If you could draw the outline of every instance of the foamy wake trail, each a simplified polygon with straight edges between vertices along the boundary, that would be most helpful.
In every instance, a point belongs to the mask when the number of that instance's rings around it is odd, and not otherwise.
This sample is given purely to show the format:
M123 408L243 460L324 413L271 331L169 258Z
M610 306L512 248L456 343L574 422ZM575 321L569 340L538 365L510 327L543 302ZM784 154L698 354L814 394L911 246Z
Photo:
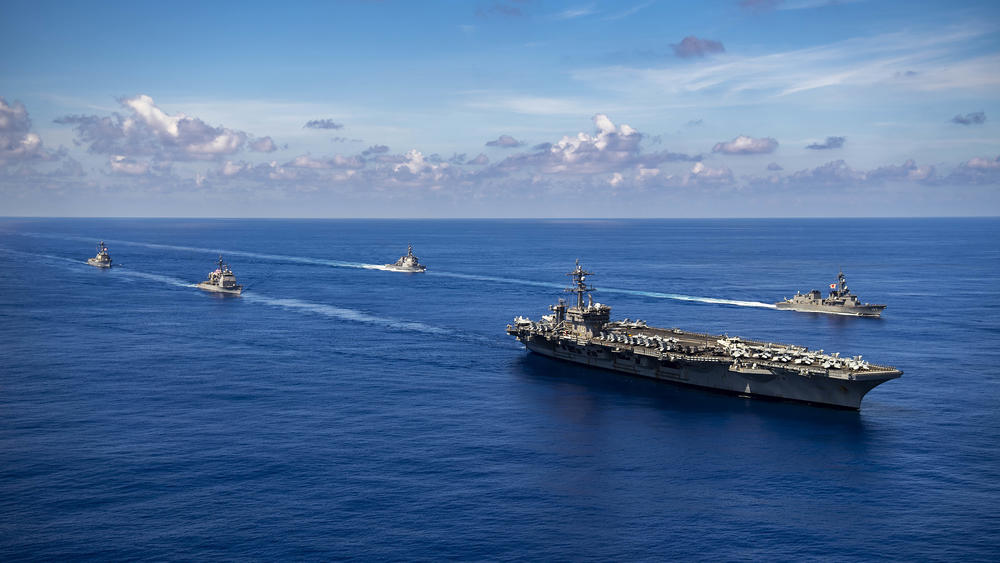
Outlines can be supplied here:
M423 323L376 316L352 309L338 307L331 305L311 302L288 298L273 298L254 293L245 293L243 296L244 300L281 308L288 310L300 311L317 314L338 319L362 323L373 324L396 329L435 334L448 334L448 330L427 325Z
M115 240L109 243L196 252L218 253L237 256L243 256L267 260L372 270L388 271L384 265L284 255L269 254L235 250L216 249ZM745 307L776 309L775 305L763 302L696 296L672 293L655 292L601 287L601 292L694 302ZM555 283L459 273L436 271L426 271L426 275L450 277L452 278L560 289L566 286ZM91 241L90 238L40 233L17 233L32 236Z
M262 253L228 249L196 247L120 240L105 239L106 243L114 245L136 246L148 248L210 253L257 258L262 260L279 261L317 265L363 269L371 269L380 270L385 269L383 265L305 257ZM58 235L43 233L20 232L15 234L19 234L27 236L68 240L76 240L93 242L93 238L89 238L66 235Z
M614 293L676 300L694 302L729 305L745 307L767 308L776 309L775 305L767 303L754 301L733 300L729 299L693 296L680 294L653 292L623 289L605 288L600 288L600 291L607 293Z
M3 248L0 248L0 252L17 255L46 259L52 261L63 262L81 265L87 265L87 262L83 260L74 259L38 253L32 253L26 252Z
M695 296L680 294L600 287L598 292L610 293L686 301L747 307L768 308L777 308L772 304L759 302ZM565 286L549 282L543 282L467 274L462 274L434 271L427 274L456 278L501 283L516 284L561 289Z
M245 293L241 296L244 300L289 310L306 312L343 320L382 326L400 330L414 331L431 334L451 334L449 330L414 321L408 321L372 315L357 310L333 306L328 304L316 303L295 299L280 299L254 293ZM198 285L174 277L126 269L119 266L108 270L109 274L149 280L176 287L193 288ZM32 253L0 248L0 252L78 265L88 265L85 261L44 254Z
M123 275L129 277L133 277L150 280L177 287L194 288L197 284L189 282L168 276L125 269L119 266L111 268L112 275Z

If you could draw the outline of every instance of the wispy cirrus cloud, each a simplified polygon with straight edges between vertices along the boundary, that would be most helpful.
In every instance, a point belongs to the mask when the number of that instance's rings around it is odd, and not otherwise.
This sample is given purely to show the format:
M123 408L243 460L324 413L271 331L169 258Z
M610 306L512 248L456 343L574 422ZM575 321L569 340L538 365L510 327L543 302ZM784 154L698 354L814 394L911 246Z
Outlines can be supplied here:
M605 20L611 21L626 18L644 9L653 4L655 0L649 0L649 1L642 3L613 14L604 17Z
M580 99L483 92L475 92L468 94L471 98L465 103L469 107L475 109L496 110L521 114L546 116L559 115L587 115L592 113L594 107L607 107L605 101L603 106L595 102Z
M565 20L574 19L591 15L598 13L594 4L589 5L575 6L550 15L549 18L557 20Z
M573 71L570 76L582 83L591 83L597 88L628 93L643 92L646 96L659 97L668 94L677 99L687 95L694 96L700 105L743 103L749 100L773 99L828 88L849 88L880 87L930 91L988 89L1000 88L1000 54L988 53L970 57L965 51L970 43L988 35L991 31L984 27L965 26L918 32L895 32L870 37L854 38L818 46L753 56L720 53L698 65L592 67ZM906 80L899 80L900 73L904 73Z

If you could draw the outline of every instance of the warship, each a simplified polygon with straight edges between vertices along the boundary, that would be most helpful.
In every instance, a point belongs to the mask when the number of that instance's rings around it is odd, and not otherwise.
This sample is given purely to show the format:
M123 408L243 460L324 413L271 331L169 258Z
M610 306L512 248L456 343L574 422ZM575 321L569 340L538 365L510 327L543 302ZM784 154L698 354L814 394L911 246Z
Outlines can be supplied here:
M830 291L827 298L822 298L820 290L813 290L805 294L797 292L794 297L774 304L779 309L785 309L806 312L814 312L853 316L872 317L878 318L887 305L877 304L861 303L857 295L850 293L844 274L841 270L838 275L838 282L830 284Z
M505 331L515 337L530 351L549 357L622 373L749 397L794 401L823 406L857 410L866 393L881 383L902 376L902 371L892 367L869 363L860 356L848 357L811 350L805 347L684 331L677 328L654 328L639 320L610 321L610 306L594 302L585 278L593 273L583 270L578 261L575 270L566 275L572 276L573 284L566 292L576 293L576 306L568 306L563 298L548 308L553 312L537 321L518 315Z
M107 248L103 240L97 244L97 255L94 257L87 260L87 264L100 268L112 268L112 261Z
M408 250L407 254L401 257L394 264L385 264L385 269L393 271L415 273L420 273L425 272L426 266L419 263L418 258L412 254L412 245L408 245Z
M237 284L236 279L229 265L225 263L221 255L218 260L216 269L208 274L208 279L202 282L197 284L198 288L210 291L228 294L240 295L243 289L242 285Z

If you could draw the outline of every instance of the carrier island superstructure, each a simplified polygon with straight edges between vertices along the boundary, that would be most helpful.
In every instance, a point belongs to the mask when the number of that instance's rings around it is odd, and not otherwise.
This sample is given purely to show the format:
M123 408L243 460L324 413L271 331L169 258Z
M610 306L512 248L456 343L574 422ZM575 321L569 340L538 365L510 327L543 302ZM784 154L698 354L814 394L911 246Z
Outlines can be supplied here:
M575 270L566 275L572 276L573 286L566 291L576 294L576 306L569 306L561 299L549 309L553 312L536 321L520 316L505 331L519 340L531 351L545 356L619 372L745 396L795 401L848 409L858 409L866 393L883 382L900 377L903 372L895 368L869 363L860 356L848 357L809 350L805 347L647 326L644 321L610 321L610 307L593 301L585 278L593 273L583 270L578 261Z

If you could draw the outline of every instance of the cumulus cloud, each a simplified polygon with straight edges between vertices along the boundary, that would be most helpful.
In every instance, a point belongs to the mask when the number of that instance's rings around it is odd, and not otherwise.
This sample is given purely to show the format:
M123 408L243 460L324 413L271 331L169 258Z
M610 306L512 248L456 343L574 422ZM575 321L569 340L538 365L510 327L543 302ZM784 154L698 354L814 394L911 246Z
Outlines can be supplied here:
M474 158L466 162L466 164L478 165L480 166L489 164L490 160L485 154L481 153Z
M770 137L760 138L753 138L748 136L740 135L731 141L718 143L712 148L713 152L728 154L764 154L774 152L778 146L778 141Z
M385 145L374 145L361 152L363 156L367 156L387 153L391 149Z
M860 182L866 179L865 172L855 170L848 166L844 160L836 160L815 168L795 172L789 178L789 182L796 183L806 183L813 186L834 186Z
M675 55L682 58L701 57L711 54L725 52L725 48L721 42L713 40L698 38L694 36L686 36L680 43L671 45Z
M326 169L345 168L359 169L365 167L365 160L358 156L349 156L335 155L330 157L314 158L310 155L300 155L284 165L285 167L294 168Z
M978 157L974 157L963 164L965 167L974 169L983 170L1000 169L1000 156L995 159L990 159Z
M893 180L907 180L922 181L930 179L935 175L935 167L930 165L917 166L914 160L910 159L899 165L886 165L867 172L865 176L866 180L872 181Z
M279 148L275 144L270 136L249 140L248 147L250 151L269 153L275 151Z
M665 151L642 154L640 145L643 135L627 124L616 126L605 114L597 114L592 118L596 129L593 134L581 132L574 136L564 136L561 140L535 152L512 155L496 165L501 169L510 171L531 169L543 174L564 174L577 175L611 173L633 167L655 168L659 163L674 161L695 161L701 158Z
M982 110L977 112L970 113L963 115L956 115L951 120L952 123L963 125L976 125L985 123L987 119L985 114Z
M0 166L4 166L8 163L36 160L49 160L55 158L54 154L44 148L40 136L30 131L31 127L31 121L24 105L16 101L12 104L8 104L4 98L0 96Z
M112 172L116 174L136 176L149 174L151 167L149 162L140 161L123 155L114 155L109 158L109 164Z
M522 146L526 143L520 141L509 135L502 135L497 139L486 143L485 145L489 147L513 148Z
M247 133L222 127L213 127L201 120L181 113L170 115L158 107L150 96L141 95L131 98L124 98L118 101L131 112L127 116L115 113L109 116L66 116L55 119L56 123L73 125L77 135L77 144L86 144L91 153L132 156L153 156L160 161L215 160L242 150L249 137Z
M822 143L813 143L806 146L805 148L815 150L824 150L841 148L846 141L846 137L840 136L830 136Z
M331 119L315 119L307 122L303 127L304 128L334 130L342 129L345 125L335 122Z
M732 183L734 179L732 171L724 166L716 167L711 167L701 162L696 162L685 177L682 183L685 185L698 184L728 184Z

